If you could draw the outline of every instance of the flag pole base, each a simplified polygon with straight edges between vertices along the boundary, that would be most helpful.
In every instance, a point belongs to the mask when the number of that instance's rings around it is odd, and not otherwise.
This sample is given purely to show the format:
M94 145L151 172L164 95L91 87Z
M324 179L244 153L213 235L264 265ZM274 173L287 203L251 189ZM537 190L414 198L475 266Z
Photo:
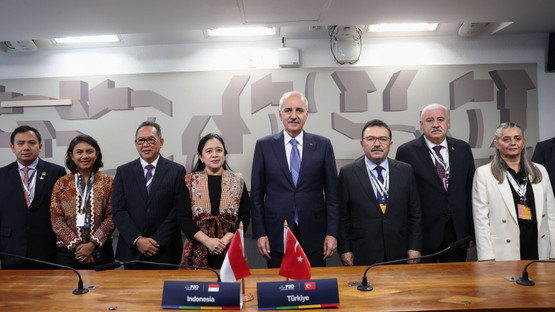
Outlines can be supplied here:
M248 292L242 294L243 302L248 302L254 300L254 295L252 293Z

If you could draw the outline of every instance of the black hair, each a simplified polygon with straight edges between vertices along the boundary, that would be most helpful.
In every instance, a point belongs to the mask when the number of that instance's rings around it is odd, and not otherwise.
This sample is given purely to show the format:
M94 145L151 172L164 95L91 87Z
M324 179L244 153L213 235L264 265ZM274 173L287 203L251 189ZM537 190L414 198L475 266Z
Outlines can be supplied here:
M24 133L30 131L34 132L38 139L40 145L42 138L41 140L41 136L38 130L30 126L26 125L24 125L17 127L11 134L10 141L12 146L13 144L14 146L14 139L16 134L20 133Z
M392 133L390 128L384 121L376 119L375 119L367 122L364 126L361 133L361 139L363 139L364 133L365 130L370 127L383 127L387 129L389 133L389 137L391 141L392 137Z
M161 129L160 125L153 121L145 121L141 123L136 130L135 138L136 138L139 130L143 127L150 126L155 127L155 128L157 132L158 138L162 138Z
M227 149L226 149L224 141L220 135L214 133L210 133L201 138L198 144L197 151L198 155L202 155L202 152L204 147L208 140L212 139L216 139L221 142L222 145L224 149L224 155L227 155ZM193 172L198 171L203 171L205 168L205 164L199 159L197 159L197 161L193 169ZM228 165L227 164L227 160L225 160L223 165L223 169L226 170L230 170Z
M77 166L71 157L71 154L78 143L83 142L90 144L97 152L97 157L93 166L93 172L98 171L103 166L102 159L102 155L100 147L98 143L95 139L90 136L82 134L84 135L79 135L74 138L70 143L67 150L65 163L67 168L72 172L75 173L78 171Z

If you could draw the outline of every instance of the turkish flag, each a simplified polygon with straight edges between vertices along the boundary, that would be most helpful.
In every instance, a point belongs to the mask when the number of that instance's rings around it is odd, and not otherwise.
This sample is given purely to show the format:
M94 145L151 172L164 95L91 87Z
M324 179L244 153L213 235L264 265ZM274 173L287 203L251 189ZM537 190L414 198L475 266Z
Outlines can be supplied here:
M243 237L243 230L241 229L237 229L231 242L226 255L220 271L221 278L222 282L234 282L247 276L251 275L249 268L244 256Z
M304 252L294 235L289 228L284 228L284 254L280 268L279 275L288 278L296 280L301 280L310 279L311 275L311 266Z

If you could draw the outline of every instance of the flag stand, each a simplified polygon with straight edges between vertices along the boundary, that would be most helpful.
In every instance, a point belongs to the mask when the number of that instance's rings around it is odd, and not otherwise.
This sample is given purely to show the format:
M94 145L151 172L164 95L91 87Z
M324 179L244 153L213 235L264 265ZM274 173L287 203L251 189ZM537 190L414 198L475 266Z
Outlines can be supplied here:
M254 300L254 296L253 294L249 292L245 292L245 281L243 277L242 282L242 294L243 302L248 302Z

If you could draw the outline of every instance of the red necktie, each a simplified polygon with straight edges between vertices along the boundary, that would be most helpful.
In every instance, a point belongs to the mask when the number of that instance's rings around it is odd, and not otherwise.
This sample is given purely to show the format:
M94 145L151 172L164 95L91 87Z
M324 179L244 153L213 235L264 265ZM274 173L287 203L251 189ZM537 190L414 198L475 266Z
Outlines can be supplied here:
M24 193L26 201L28 207L30 207L30 203L31 204L29 192L30 192L29 185L29 173L28 175L30 168L28 167L21 168L23 169L24 175L24 180L23 182L26 187L24 187Z

